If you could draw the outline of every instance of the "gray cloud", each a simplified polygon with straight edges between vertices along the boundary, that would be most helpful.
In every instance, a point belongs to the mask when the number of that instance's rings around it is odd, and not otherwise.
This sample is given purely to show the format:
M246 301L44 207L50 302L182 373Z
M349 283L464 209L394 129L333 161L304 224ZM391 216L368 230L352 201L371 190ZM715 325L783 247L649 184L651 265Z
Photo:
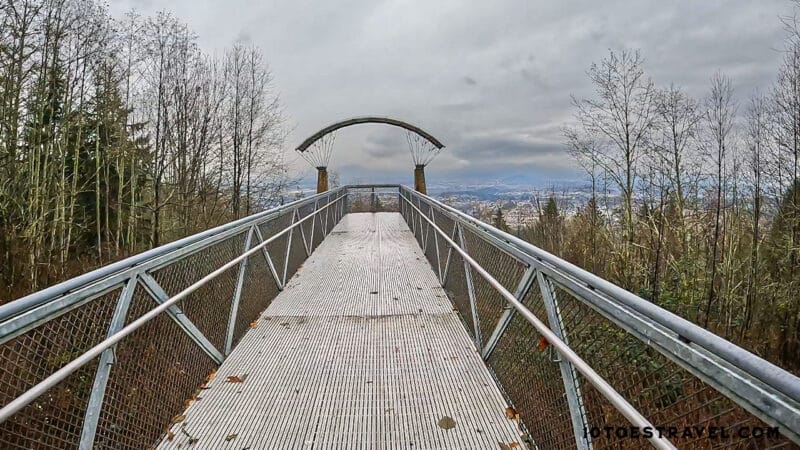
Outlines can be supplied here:
M697 97L705 94L711 74L720 69L732 77L738 95L744 100L757 86L764 92L775 77L783 32L778 16L791 12L791 3L784 0L676 1L641 0L578 1L508 0L465 2L458 0L391 2L368 0L343 0L332 2L305 0L254 2L247 0L115 0L110 7L119 15L134 6L145 13L167 8L188 22L208 51L218 51L243 36L262 48L271 66L293 130L286 143L287 151L322 126L346 117L371 114L392 116L418 124L442 140L448 148L429 168L429 178L469 180L502 176L505 171L542 178L575 176L576 170L563 150L559 127L571 118L570 95L585 96L593 93L585 74L590 64L603 58L610 48L640 48L646 59L646 70L662 86L673 82ZM408 180L411 163L402 131L388 127L365 126L340 130L330 168L340 173L344 181L375 181L392 175ZM304 171L303 162L295 158L297 171Z

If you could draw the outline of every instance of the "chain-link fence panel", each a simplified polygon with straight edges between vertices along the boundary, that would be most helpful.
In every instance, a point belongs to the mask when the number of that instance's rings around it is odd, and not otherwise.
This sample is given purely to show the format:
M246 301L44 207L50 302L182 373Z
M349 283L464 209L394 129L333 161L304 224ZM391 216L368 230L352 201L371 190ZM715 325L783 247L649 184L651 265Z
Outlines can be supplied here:
M678 434L669 438L679 448L715 449L798 448L784 437L743 437L738 433L755 429L766 430L769 426L639 339L622 329L586 304L558 288L558 298L564 324L564 329L572 349L652 423L668 431L672 427ZM588 418L588 426L598 429L627 427L631 424L589 383L582 378L581 385ZM595 448L640 448L647 445L645 438L629 438L603 432L592 440ZM683 431L695 427L709 430L714 427L728 431L713 438L707 431L701 438L694 435L683 437Z
M121 290L115 289L44 323L0 344L0 404L5 405L101 341L106 337ZM0 425L0 448L53 449L76 448L80 440L85 410L89 400L97 367L97 358L42 395Z
M118 344L103 403L95 439L95 448L106 449L139 449L152 447L166 432L173 418L181 413L191 399L203 394L197 391L205 379L218 365L166 314L160 314ZM138 285L125 321L127 325L157 305ZM203 303L204 297L194 297L190 301Z
M489 356L487 362L499 383L504 393L514 407L534 443L543 449L572 449L576 447L569 407L559 367L558 353L554 351L531 324L519 314L514 313L512 319ZM548 317L539 288L534 284L524 298L524 304L538 317Z
M180 414L189 404L202 398L202 385L219 363L230 332L234 346L278 293L284 270L290 278L307 257L299 226L291 232L286 233L247 258L246 264L237 263L147 322L103 353L107 366L98 367L98 358L85 364L0 424L0 447L33 449L76 448L82 439L94 437L94 447L106 449L147 449L163 438L171 422L181 420ZM21 316L10 316L2 325L6 335L0 337L0 401L5 405L20 397L41 381L106 339L113 321L124 327L250 249L284 230L292 223L298 209L302 218L316 211L313 198L293 207L277 209L275 215L262 215L249 223L239 221L153 251L153 257L133 257L113 271L107 270L79 287L71 287L47 299L46 308L63 303L64 311L41 314L39 309L23 309ZM316 247L340 218L333 206L321 217L308 218L307 225L316 222L315 237L306 241ZM338 197L341 191L315 197L317 208ZM237 311L231 311L240 273L243 275ZM105 390L93 389L101 374L108 374ZM124 291L131 303L119 303ZM90 409L97 422L87 420ZM192 433L188 423L181 432ZM105 294L82 294L83 290ZM270 267L266 253L270 256L274 270ZM127 283L129 290L119 288ZM228 322L234 318L230 331Z
M218 349L224 349L228 319L237 281L238 271L232 268L188 296L178 304L184 313L210 341ZM154 272L153 276L166 293L171 296L176 294L244 252L246 239L249 232L246 230L223 241L198 251ZM256 239L252 238L251 247Z
M502 251L470 229L463 227L465 245L470 256L494 278L499 282L510 292L514 293L524 274L527 266L506 252ZM489 338L497 325L507 302L498 291L491 286L486 280L473 270L473 283L475 287L476 307L478 314L482 342Z

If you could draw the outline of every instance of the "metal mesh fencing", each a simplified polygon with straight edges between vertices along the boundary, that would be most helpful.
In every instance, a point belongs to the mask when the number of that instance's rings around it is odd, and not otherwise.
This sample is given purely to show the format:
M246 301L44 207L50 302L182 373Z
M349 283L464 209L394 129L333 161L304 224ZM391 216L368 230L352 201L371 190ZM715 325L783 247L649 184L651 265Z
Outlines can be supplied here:
M739 437L737 429L768 428L766 424L702 381L645 343L628 333L570 294L559 289L558 297L566 332L572 348L637 409L654 423L667 429L682 430L693 427L716 427L729 430L727 436L684 437L677 435L670 440L680 448L715 449L796 448L786 437ZM581 386L590 427L602 428L629 424L603 396L589 383L582 379ZM619 438L602 434L592 441L595 448L641 448L643 440Z
M569 408L558 364L558 355L542 338L536 329L522 316L515 313L507 328L498 341L487 362L507 397L511 401L534 442L542 449L572 449L576 447ZM539 317L546 317L546 311L539 290L535 286L528 293L524 300L525 305Z
M87 303L26 332L6 340L0 347L0 403L6 404L72 360L75 356L84 352L104 339L121 289L115 289ZM49 449L76 448L80 440L84 412L90 396L97 364L95 360L67 378L6 421L0 424L0 448Z
M491 371L534 446L544 449L601 448L648 448L652 445L639 430L632 431L630 422L587 378L576 371L535 328L531 323L507 304L506 299L473 269L465 273L462 259L456 251L451 255L448 269L444 269L448 245L440 242L438 259L434 248L433 229L423 217L431 218L442 231L460 245L459 234L451 235L455 223L459 224L464 240L462 248L510 293L521 290L523 305L544 323L642 415L679 448L724 449L800 448L796 444L732 399L674 361L682 358L677 353L666 356L649 341L627 331L613 314L596 310L591 301L576 296L562 287L548 276L537 255L527 255L518 247L507 245L504 237L496 237L480 226L426 197L401 189L403 216L434 270L441 264L443 268L443 286L470 334L474 337L471 308L477 309L481 339L478 344ZM474 300L472 304L466 278L468 272L472 278ZM528 288L526 270L534 275ZM496 332L500 338L489 338Z
M521 280L527 266L505 252L500 251L490 243L465 227L462 228L465 240L465 245L470 256L509 291L513 293ZM487 281L473 270L473 282L475 286L475 296L481 335L483 344L491 336L503 312L506 302L498 291L493 288Z
M110 449L139 449L154 446L167 429L173 418L181 412L206 378L218 366L167 314L161 314L146 324L120 343L115 351L117 359L112 368L102 407L94 444L95 448ZM131 322L154 307L156 303L138 286L126 318L126 324ZM194 297L192 301L202 303L203 297Z
M237 270L229 270L215 279L213 283L208 283L178 303L183 312L211 342L218 349L223 349L225 345L227 321L231 311L231 301L237 281ZM175 295L217 268L232 260L245 251L245 243L248 232L244 231L221 242L199 251L152 273L155 279L168 295Z
M110 357L109 363L100 366L96 357L0 424L0 448L48 449L77 448L82 438L101 449L139 449L154 446L189 404L203 397L202 385L219 364L227 347L237 343L307 257L303 236L305 232L309 252L316 248L341 217L344 190L337 190L249 219L229 224L195 239L189 238L147 259L140 259L116 272L106 272L86 284L49 299L43 308L26 310L0 323L0 375L0 401L4 406L117 331L210 273L338 198L337 204L305 221L222 273L134 331L104 353L102 358ZM108 375L105 391L93 388L103 372ZM96 428L88 418L91 410L96 418ZM191 423L180 429L191 435ZM60 311L53 311L56 305L63 305Z
M385 188L387 187L366 187L364 188L352 187L348 189L347 210L354 213L361 212L399 212L400 206L397 187Z

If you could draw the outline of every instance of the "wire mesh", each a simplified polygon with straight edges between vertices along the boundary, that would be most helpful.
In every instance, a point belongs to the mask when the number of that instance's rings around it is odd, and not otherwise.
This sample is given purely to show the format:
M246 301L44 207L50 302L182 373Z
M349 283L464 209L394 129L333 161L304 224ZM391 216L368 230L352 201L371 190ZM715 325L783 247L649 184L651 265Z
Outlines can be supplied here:
M250 328L250 324L257 320L261 312L265 310L280 291L270 270L263 252L258 252L248 257L246 271L242 288L238 310L235 323L232 343L234 347Z
M556 294L566 340L572 349L606 380L644 416L667 434L674 430L679 434L669 438L678 448L725 449L799 448L784 436L774 436L768 425L692 374L591 308L585 300L577 299L558 287ZM570 449L577 446L557 352L521 315L515 313L487 361L506 398L516 408L525 429L538 448ZM630 422L584 378L578 374L578 386L587 417L587 428L580 433L598 429L600 434L592 437L593 448L649 448L651 444L642 436L620 435L619 429L630 429ZM514 291L526 266L490 239L485 239L465 223L463 227L468 253L510 292ZM482 278L473 272L481 334L486 340L501 316L505 302ZM465 323L469 324L469 300L462 288L449 288L463 284L454 267L464 263L454 254L445 281L446 291ZM522 302L543 322L549 323L539 286L534 284ZM415 231L419 246L424 246L427 223L408 205L404 205L403 215L410 228ZM425 213L430 205L422 197L403 192L415 206ZM436 212L436 222L446 233L448 222ZM692 436L681 436L688 428ZM432 253L428 251L426 255L430 262ZM430 236L427 249L433 246ZM763 436L747 435L754 432Z
M216 363L172 320L165 314L161 314L120 342L115 352L117 360L112 367L100 415L95 441L95 448L108 449L139 449L152 447L164 435L172 419L187 406L187 401L197 395L202 396L198 389L205 379L216 367ZM126 325L153 308L156 304L138 285L126 319ZM203 297L194 297L192 302L203 303Z
M498 281L509 291L514 293L525 271L527 266L510 255L502 251L467 227L463 227L463 231L466 247L470 256L494 278ZM501 316L507 301L487 281L473 270L473 282L475 289L476 301L481 335L484 342L493 332Z
M179 302L179 306L187 316L218 350L222 350L225 346L227 325L238 276L238 264L236 268L226 271L211 282L206 284ZM211 272L243 253L248 230L246 230L234 236L192 254L170 265L155 271L152 275L169 296L175 295ZM258 241L253 236L251 246Z
M116 289L3 343L0 348L0 404L5 405L63 366L105 338L121 289ZM95 359L41 396L8 419L0 424L0 448L51 449L76 448L80 440L86 406L90 397L97 366Z
M272 260L279 278L282 279L283 270L287 254L287 245L289 241L289 233L285 233L269 244L265 247ZM262 236L265 241L291 225L294 212L289 211L269 221L259 225Z
M563 290L558 289L558 297L565 329L571 347L580 356L654 425L679 430L681 435L669 438L679 448L717 449L784 448L797 448L784 437L740 437L738 429L767 429L767 425L723 395L645 343L618 327L593 309ZM590 427L628 427L629 423L590 383L580 380ZM640 448L646 441L602 435L592 440L595 448ZM702 437L692 436L682 437L683 430L689 427L716 427L728 429L728 436L710 437L708 433Z
M161 439L174 418L192 401L202 398L201 384L218 365L171 315L161 314L121 341L116 348L95 435L94 447L105 449L149 448ZM70 311L57 316L47 317L43 323L0 344L0 403L7 404L106 337L121 289L116 288L98 298L83 300ZM0 425L0 448L49 449L76 448L80 440L86 411L97 371L97 360L80 369ZM219 350L223 350L240 265L236 265L176 304L182 314ZM151 275L168 295L174 295L241 254L250 228L153 269ZM234 344L248 329L250 324L269 304L279 291L262 251L249 256L234 328ZM136 286L125 323L129 324L158 304L141 285ZM268 239L292 224L293 209L258 225L264 240ZM280 278L283 274L289 238L288 233L266 246ZM292 237L292 248L288 256L288 277L292 276L307 257L297 228ZM324 221L318 219L314 246L319 245L325 232ZM336 218L330 210L328 217L328 231L335 225ZM318 202L320 207L335 197L332 193ZM314 211L314 203L303 207L305 215ZM259 244L257 236L253 233L250 247Z
M556 354L541 340L541 336L535 328L519 314L514 314L505 332L501 337L487 361L506 396L514 406L532 439L540 449L572 449L576 447L569 408ZM522 302L538 317L548 317L538 287L534 284Z
M379 188L364 188L360 189L356 188L348 188L348 211L353 213L360 212L399 212L400 208L397 188L392 188L388 193L385 189Z

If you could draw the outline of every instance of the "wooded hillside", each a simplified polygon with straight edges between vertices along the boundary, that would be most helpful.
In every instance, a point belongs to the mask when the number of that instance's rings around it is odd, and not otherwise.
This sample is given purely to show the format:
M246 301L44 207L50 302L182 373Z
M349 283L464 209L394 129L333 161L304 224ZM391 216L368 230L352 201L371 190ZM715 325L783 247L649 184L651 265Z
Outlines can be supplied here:
M591 199L568 217L556 196L535 196L538 214L535 224L519 232L524 238L653 302L694 321L797 373L800 369L800 30L797 17L787 17L783 64L778 68L774 84L762 92L734 93L735 81L721 72L711 75L707 95L696 99L676 85L657 86L645 71L646 61L638 51L612 51L599 63L590 65L587 75L596 92L590 98L573 98L574 120L562 130L567 146L584 171L591 186Z
M167 12L144 18L131 12L122 21L111 18L107 9L95 0L2 0L0 7L0 272L0 303L107 262L213 226L281 201L287 177L280 145L284 136L281 108L268 66L259 49L241 42L213 55L202 51L192 30Z

